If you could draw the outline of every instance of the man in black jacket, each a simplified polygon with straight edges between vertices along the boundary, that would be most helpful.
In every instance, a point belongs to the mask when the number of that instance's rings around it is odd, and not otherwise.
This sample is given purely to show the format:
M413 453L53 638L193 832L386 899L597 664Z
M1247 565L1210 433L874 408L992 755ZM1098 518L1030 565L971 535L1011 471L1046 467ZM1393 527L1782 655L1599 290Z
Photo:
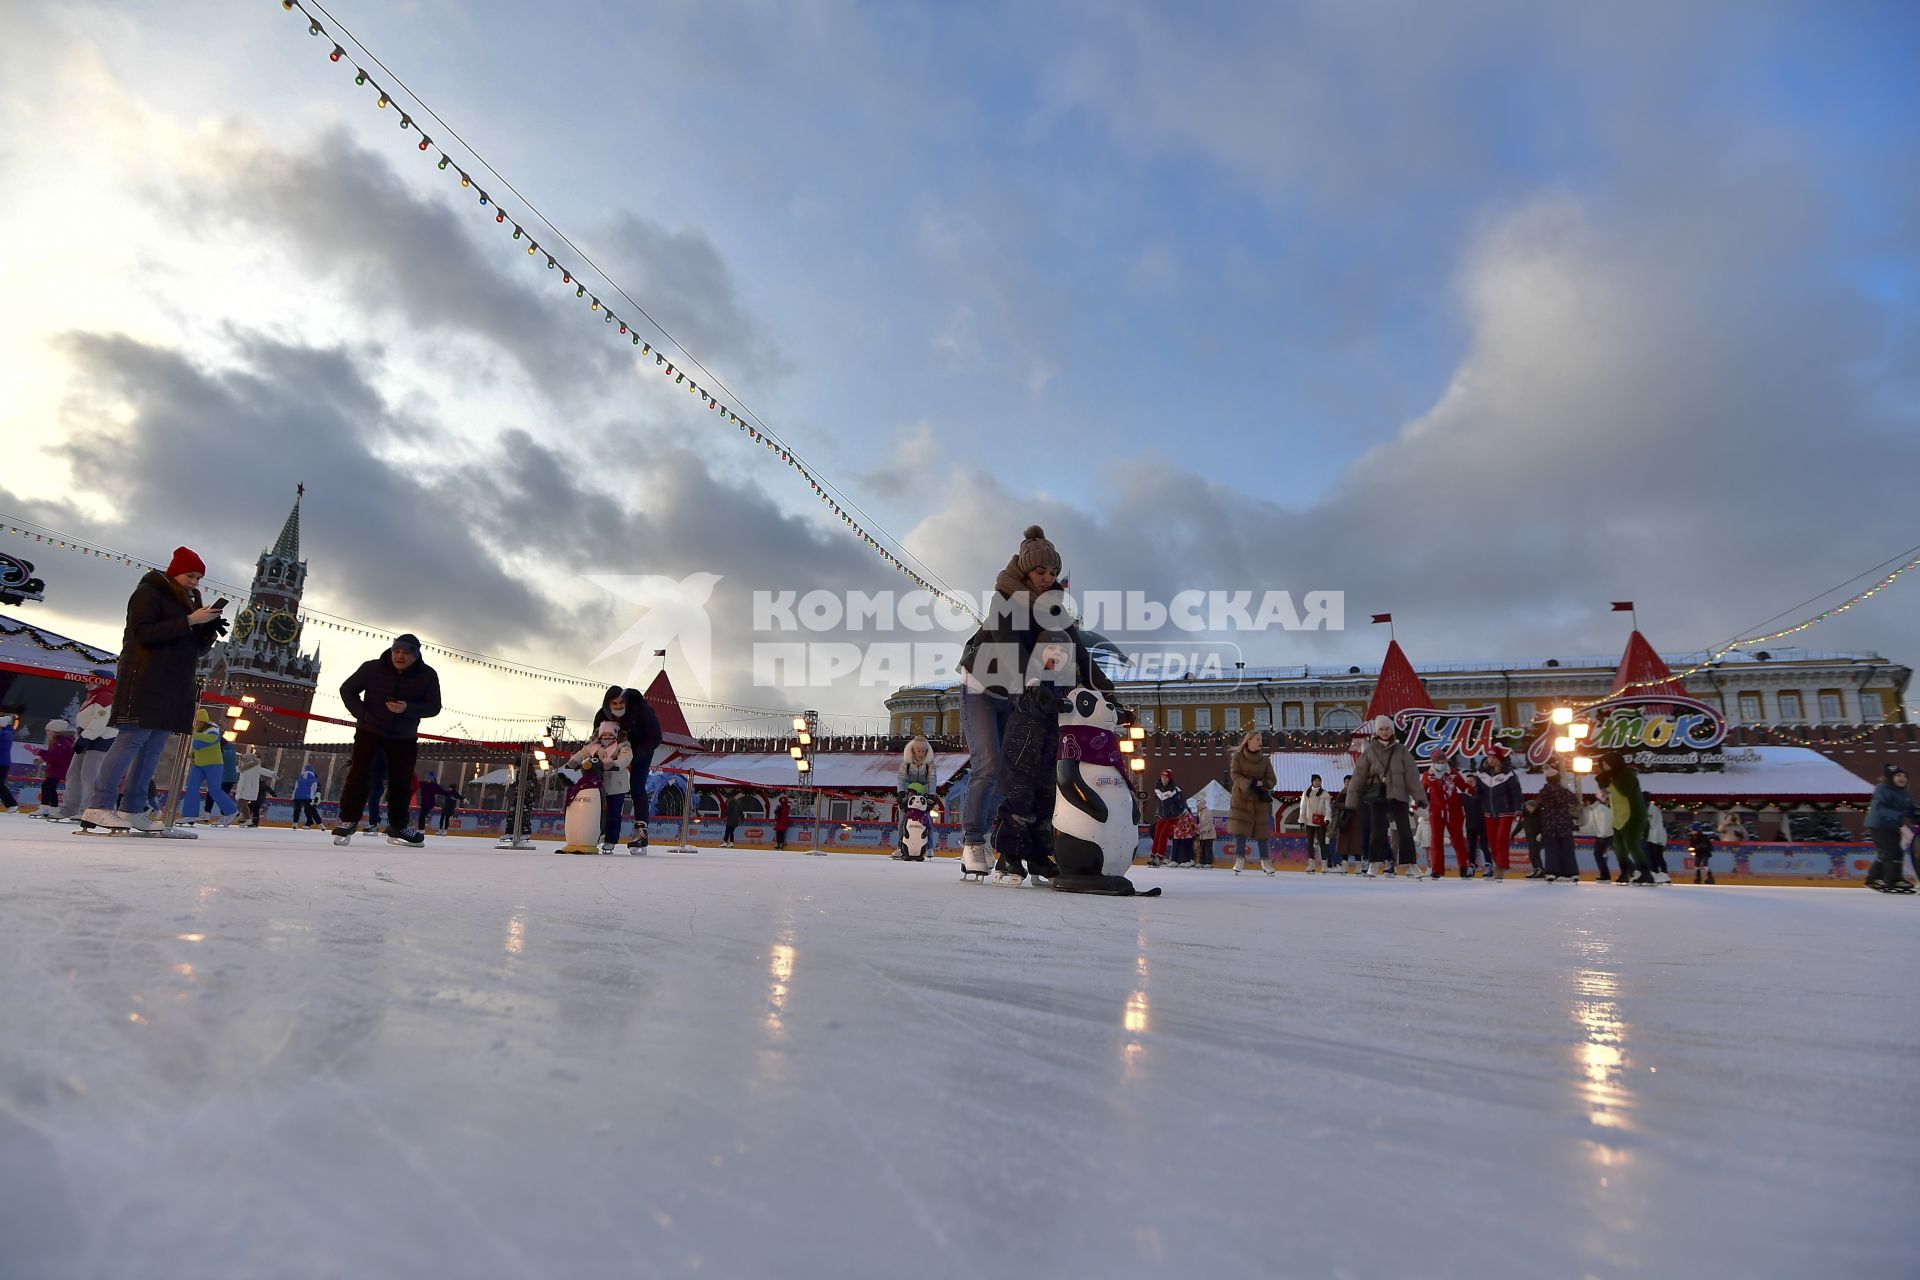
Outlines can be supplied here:
M626 732L633 754L630 769L630 793L634 807L634 830L627 844L630 854L643 854L648 844L647 822L650 816L650 800L647 785L652 758L662 739L662 729L657 715L640 692L634 689L611 685L593 722L596 726L609 720L617 723Z
M420 658L420 641L410 633L397 637L388 652L363 664L340 687L341 698L357 722L349 769L340 800L341 825L334 827L335 844L348 844L367 798L374 756L384 754L388 805L388 842L418 847L424 843L423 833L406 825L415 763L419 722L442 711L437 673Z

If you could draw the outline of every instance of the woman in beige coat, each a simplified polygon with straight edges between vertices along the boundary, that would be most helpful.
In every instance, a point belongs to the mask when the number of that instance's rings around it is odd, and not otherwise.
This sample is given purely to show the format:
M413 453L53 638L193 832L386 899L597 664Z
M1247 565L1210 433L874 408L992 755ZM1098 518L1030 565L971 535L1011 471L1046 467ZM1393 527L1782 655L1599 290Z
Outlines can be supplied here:
M1234 840L1235 874L1244 869L1246 841L1251 836L1261 868L1271 877L1275 871L1269 851L1269 839L1273 830L1273 795L1277 779L1271 760L1264 750L1260 731L1254 729L1245 735L1230 759L1231 808L1226 831Z
M1395 853L1389 839L1389 823L1398 838L1398 861L1404 869L1399 873L1417 879L1427 879L1427 872L1418 866L1409 810L1419 810L1425 794L1423 784L1404 743L1397 740L1394 721L1383 714L1374 721L1372 735L1358 751L1354 773L1349 780L1343 802L1349 811L1365 806L1371 847L1366 852L1369 874L1394 876Z

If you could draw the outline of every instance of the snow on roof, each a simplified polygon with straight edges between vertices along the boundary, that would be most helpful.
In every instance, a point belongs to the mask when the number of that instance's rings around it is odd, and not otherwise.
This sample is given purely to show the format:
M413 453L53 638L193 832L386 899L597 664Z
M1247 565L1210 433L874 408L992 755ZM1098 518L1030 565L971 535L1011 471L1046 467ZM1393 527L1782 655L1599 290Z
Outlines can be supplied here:
M901 759L900 753L829 752L812 755L809 785L827 789L879 789L891 791L896 787ZM793 759L786 753L728 753L702 757L692 763L698 786L733 783L770 787L792 787L800 784ZM946 784L967 763L967 753L936 753L932 756L936 786Z
M119 659L116 653L97 648L30 624L15 617L0 614L0 662L76 674L113 676Z

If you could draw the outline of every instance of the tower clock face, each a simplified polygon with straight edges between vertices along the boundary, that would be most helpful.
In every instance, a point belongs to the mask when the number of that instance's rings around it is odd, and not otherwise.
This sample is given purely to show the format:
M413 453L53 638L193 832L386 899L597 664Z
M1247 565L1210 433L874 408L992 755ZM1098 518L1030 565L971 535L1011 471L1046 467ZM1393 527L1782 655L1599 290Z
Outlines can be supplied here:
M266 621L266 632L270 640L278 644L290 644L295 638L298 631L297 621L293 614L283 610L275 612Z
M250 608L242 610L234 620L234 636L236 640L244 640L250 636L256 626L256 618L254 610Z

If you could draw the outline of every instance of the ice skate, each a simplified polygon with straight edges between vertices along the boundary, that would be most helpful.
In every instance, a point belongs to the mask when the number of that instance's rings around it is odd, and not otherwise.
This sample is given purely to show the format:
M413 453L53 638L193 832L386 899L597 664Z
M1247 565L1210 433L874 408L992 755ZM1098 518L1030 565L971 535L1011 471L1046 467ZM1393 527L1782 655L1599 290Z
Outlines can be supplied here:
M1404 873L1410 878L1416 880L1427 880L1431 878L1427 870L1415 864L1406 868Z
M1671 875L1666 872L1656 872L1654 875L1654 883L1662 885L1670 885L1672 881Z
M357 824L347 823L334 827L333 832L333 844L340 846L345 846L349 845L353 836L358 830Z
M424 834L416 829L402 827L389 829L386 835L388 844L401 845L418 848L424 845L425 839Z
M960 861L963 882L984 883L988 875L992 870L992 864L988 861L985 844L967 843L962 846Z
M91 824L92 826L112 830L125 829L129 824L117 811L103 808L89 808L83 812L81 820L83 825Z
M1271 877L1277 874L1276 870L1271 863L1263 863L1261 868L1267 876Z
M612 855L615 848L614 842L610 841L604 841L601 845L599 851L601 855Z
M1236 857L1233 867L1233 871L1236 875L1241 874L1244 868L1244 857Z
M626 846L629 854L633 856L646 856L648 848L648 833L644 830L640 830L628 841Z

